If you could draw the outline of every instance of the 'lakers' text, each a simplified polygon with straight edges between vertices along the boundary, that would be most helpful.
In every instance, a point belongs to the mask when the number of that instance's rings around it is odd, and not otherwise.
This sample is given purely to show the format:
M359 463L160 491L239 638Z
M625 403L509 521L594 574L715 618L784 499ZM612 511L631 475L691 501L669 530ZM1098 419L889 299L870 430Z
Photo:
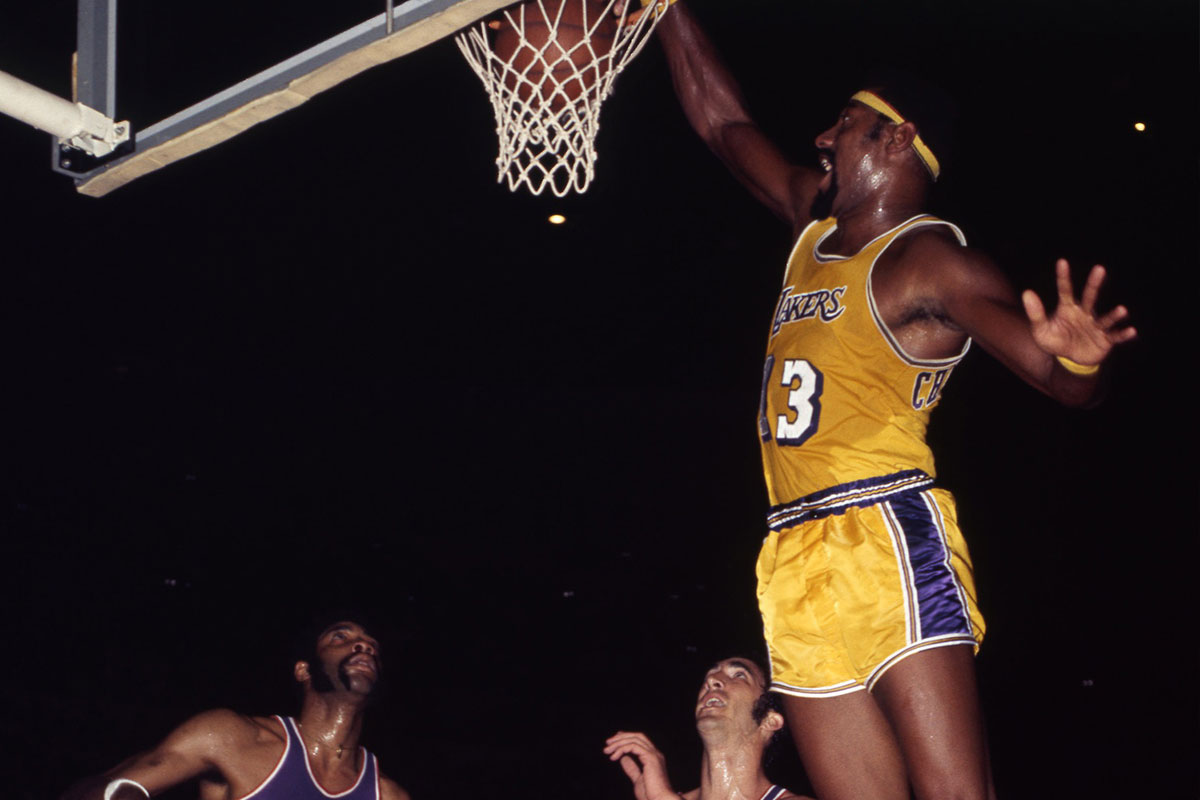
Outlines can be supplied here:
M843 286L832 289L820 289L800 294L793 294L793 287L788 286L782 290L772 326L772 336L778 333L782 325L806 319L818 318L827 323L832 321L841 315L845 309L841 301L847 287Z

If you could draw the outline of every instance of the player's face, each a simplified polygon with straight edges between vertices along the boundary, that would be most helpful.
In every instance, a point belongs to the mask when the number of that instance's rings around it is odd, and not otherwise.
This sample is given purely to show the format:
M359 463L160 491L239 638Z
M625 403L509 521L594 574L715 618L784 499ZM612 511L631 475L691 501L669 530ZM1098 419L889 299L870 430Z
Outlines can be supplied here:
M705 724L705 720L732 720L754 726L752 712L755 704L766 688L765 679L758 667L752 662L737 658L723 660L714 665L706 675L698 697L695 713L698 724Z
M319 635L316 644L317 664L311 665L313 676L313 685L318 691L339 689L364 694L370 692L378 681L382 668L379 643L358 624L350 621L343 621L330 626Z
M881 186L884 180L882 138L879 134L881 117L878 113L858 103L851 103L840 114L836 123L816 137L815 143L818 150L818 161L825 174L818 186L818 201L827 205L834 216L851 208L868 194Z

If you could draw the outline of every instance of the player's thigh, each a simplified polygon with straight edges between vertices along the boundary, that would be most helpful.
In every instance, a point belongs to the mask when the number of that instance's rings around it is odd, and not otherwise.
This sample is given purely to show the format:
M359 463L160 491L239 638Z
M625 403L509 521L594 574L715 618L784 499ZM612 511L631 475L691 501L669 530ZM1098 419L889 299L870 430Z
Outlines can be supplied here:
M834 697L808 698L784 696L784 705L790 731L816 796L822 800L909 800L908 781L899 745L887 720L873 697L865 690Z
M917 798L923 800L937 798L985 799L991 794L987 746L977 688L973 651L969 645L954 645L926 650L907 657L889 669L873 687L873 693L895 732Z

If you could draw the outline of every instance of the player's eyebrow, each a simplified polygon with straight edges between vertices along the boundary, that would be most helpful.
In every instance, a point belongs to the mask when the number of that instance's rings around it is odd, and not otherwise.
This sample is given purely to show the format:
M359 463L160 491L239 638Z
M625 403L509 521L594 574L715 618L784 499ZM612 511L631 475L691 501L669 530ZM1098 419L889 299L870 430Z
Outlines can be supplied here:
M727 662L730 666L741 668L752 675L756 676L756 671L753 666L749 663L740 659L732 659Z
M357 628L360 632L360 638L367 642L378 654L382 652L382 648L378 640L356 623L347 622L333 624L321 634L321 638L337 632L344 632L348 633L352 632Z
M343 623L337 623L327 628L321 635L323 637L336 632L351 632L355 626L353 623L345 622Z

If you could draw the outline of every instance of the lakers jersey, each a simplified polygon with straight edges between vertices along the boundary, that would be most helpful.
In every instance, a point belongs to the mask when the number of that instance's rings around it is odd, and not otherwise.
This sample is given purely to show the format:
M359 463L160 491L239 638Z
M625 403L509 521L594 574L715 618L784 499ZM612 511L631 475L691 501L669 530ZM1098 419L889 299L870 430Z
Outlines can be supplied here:
M835 218L809 223L792 250L772 324L764 369L759 421L765 477L772 506L788 503L827 488L880 476L926 473L925 480L935 474L932 455L924 439L931 409L938 403L950 372L970 347L969 339L958 356L937 360L919 360L905 353L879 316L871 291L871 274L878 257L901 235L922 227L948 226L965 246L965 237L956 226L927 215L916 216L873 240L851 257L824 252L821 245L837 227Z

